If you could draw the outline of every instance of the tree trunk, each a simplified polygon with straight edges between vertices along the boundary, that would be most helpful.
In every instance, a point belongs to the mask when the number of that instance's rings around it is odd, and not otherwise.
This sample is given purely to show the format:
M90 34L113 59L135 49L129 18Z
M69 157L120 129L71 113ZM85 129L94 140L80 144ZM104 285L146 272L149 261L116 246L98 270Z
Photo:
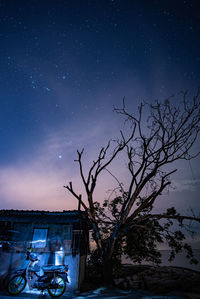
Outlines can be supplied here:
M102 267L102 271L103 281L106 286L111 286L113 283L113 267L112 258L108 257L104 257L103 260Z

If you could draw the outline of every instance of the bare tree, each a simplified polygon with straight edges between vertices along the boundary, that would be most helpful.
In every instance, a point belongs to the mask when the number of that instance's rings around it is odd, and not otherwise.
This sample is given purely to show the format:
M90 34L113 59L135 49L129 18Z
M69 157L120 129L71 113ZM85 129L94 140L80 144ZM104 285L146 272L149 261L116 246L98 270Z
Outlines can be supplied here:
M200 218L194 215L188 216L177 214L175 210L169 210L165 213L155 214L152 211L155 201L171 183L170 176L177 170L173 167L178 160L189 160L195 158L199 153L192 154L192 149L194 144L197 140L200 129L200 109L199 92L189 101L187 99L187 92L180 94L182 100L178 103L171 104L174 98L165 100L164 103L157 101L153 104L142 103L138 108L137 116L127 111L124 99L122 108L114 108L115 112L125 117L125 121L129 124L130 135L127 139L121 131L121 139L116 141L116 148L111 153L111 142L101 149L96 160L92 164L87 174L84 173L82 162L83 151L77 151L78 155L77 161L79 165L81 178L84 185L87 198L87 204L82 200L82 196L77 194L74 190L71 182L66 187L75 197L87 212L92 226L94 239L96 243L99 254L101 257L104 270L104 277L108 282L112 276L112 256L118 241L122 239L123 235L128 231L137 231L137 229L149 230L149 224L153 225L161 219L167 219L176 220L182 224L184 220L195 220L200 222ZM115 198L114 202L105 201L102 207L94 198L94 192L99 176L104 171L108 171L117 181L121 196ZM124 190L124 185L108 170L108 166L112 163L120 152L125 152L127 157L127 169L130 175L130 180L127 190Z

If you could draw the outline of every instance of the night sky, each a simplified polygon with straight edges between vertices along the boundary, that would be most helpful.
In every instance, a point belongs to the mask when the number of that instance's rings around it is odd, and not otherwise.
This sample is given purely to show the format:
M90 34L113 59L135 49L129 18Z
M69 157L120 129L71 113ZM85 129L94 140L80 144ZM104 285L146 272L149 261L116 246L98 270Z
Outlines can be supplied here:
M102 1L26 0L0 0L0 157L0 208L59 210L77 208L77 203L62 186L72 180L77 189L81 191L78 169L78 165L74 161L76 157L76 150L85 147L84 163L85 167L95 159L98 149L107 143L108 139L118 137L119 130L123 125L123 119L113 112L113 106L119 107L125 95L128 109L135 112L140 101L145 100L150 102L156 99L164 99L183 90L188 90L192 95L200 85L200 1L166 1L154 0L138 1L130 0ZM192 206L199 212L200 206L199 198L200 182L199 159L181 164L179 173L173 177L177 188L170 194L170 200L186 210ZM112 178L105 176L100 179L96 195L98 199L103 199L107 196L105 192L112 184ZM166 198L158 204L158 209L166 207L168 202ZM120 173L116 163L113 168Z

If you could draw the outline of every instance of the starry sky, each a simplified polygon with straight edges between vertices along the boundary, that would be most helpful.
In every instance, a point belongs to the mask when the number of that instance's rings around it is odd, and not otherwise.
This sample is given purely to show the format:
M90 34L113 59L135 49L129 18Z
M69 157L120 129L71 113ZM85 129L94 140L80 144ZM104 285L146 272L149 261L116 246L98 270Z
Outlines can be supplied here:
M85 148L84 163L85 170L96 156L100 147L106 144L108 140L117 137L124 121L113 112L113 106L118 107L122 104L122 99L125 95L128 109L135 111L142 100L150 102L156 99L164 99L183 90L188 90L192 95L200 85L200 1L123 0L72 0L39 0L0 0L0 157L0 209L25 209L64 210L77 208L77 203L63 187L68 181L73 181L77 192L82 191L78 171L78 166L74 161L77 149ZM199 197L200 181L199 159L190 163L181 164L179 174L173 178L177 187L168 198L182 209L189 209L192 205L196 210L200 209ZM103 199L107 196L105 192L112 184L112 178L105 176L101 177L97 187L96 198ZM158 209L166 207L168 200L158 204ZM114 168L119 173L117 163ZM125 176L125 169L120 174Z

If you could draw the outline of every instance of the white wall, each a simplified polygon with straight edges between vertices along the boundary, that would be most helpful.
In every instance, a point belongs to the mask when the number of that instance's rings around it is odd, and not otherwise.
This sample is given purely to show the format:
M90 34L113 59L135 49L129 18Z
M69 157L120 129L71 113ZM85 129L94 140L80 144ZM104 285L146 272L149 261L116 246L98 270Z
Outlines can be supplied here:
M65 260L63 261L66 263L64 264L69 266L68 277L69 275L69 282L66 287L66 290L73 291L73 290L77 290L78 288L79 270L79 264L80 258L79 254L76 254L76 256L68 255L65 256Z

